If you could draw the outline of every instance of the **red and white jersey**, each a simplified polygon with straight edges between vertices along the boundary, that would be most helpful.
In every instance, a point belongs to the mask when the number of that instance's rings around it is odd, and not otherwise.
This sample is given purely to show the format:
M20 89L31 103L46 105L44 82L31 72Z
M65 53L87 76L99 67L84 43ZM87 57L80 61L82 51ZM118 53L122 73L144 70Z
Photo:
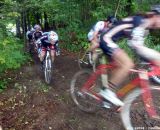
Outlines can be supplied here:
M88 40L91 41L94 37L94 32L98 32L99 34L109 29L106 27L106 23L103 21L98 21L91 29L88 34Z

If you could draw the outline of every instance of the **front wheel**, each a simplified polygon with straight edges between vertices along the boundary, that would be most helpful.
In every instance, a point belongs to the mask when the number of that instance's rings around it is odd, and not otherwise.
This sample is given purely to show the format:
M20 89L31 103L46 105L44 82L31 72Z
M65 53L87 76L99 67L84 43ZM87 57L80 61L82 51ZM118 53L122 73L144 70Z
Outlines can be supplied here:
M139 89L133 90L129 95L128 94L124 100L125 105L122 107L121 114L121 118L123 123L126 130L135 130L139 129L148 130L152 129L156 130L160 129L160 86L152 86L150 89L152 97L154 107L156 111L157 115L157 117L155 118L150 117L147 112L144 104L142 98L142 90ZM146 99L148 103L145 103L147 107L150 107L149 103L150 99Z
M99 107L100 104L98 102L92 94L88 92L84 92L81 90L83 86L86 82L90 82L91 84L91 88L94 92L98 92L100 90L98 90L100 86L100 84L98 82L97 77L95 82L87 79L91 78L90 77L92 73L92 71L91 70L87 70L83 69L85 70L80 70L79 72L75 74L71 81L70 88L70 90L71 96L74 102L78 107L80 109L86 112L87 112L91 113L96 112Z
M48 85L49 84L51 83L52 75L52 64L51 57L49 56L47 57L46 58L44 64L44 71L45 81Z
M86 52L82 50L81 50L78 55L78 65L80 69L87 69L92 68L92 64L91 61L92 63L91 56L91 52Z

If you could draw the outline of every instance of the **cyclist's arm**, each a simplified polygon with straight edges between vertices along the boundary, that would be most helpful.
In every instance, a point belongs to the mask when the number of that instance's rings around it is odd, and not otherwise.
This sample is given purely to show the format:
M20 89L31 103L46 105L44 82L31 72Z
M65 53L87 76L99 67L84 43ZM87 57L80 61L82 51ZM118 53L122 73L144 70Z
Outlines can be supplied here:
M99 41L98 36L98 32L94 32L93 37L92 41L91 39L91 44L89 48L89 51L94 51L98 46L99 48Z
M91 41L90 51L94 51L95 49L99 47L99 32L103 30L105 26L105 22L104 21L101 21L97 22L93 29L94 31L93 35L93 39Z

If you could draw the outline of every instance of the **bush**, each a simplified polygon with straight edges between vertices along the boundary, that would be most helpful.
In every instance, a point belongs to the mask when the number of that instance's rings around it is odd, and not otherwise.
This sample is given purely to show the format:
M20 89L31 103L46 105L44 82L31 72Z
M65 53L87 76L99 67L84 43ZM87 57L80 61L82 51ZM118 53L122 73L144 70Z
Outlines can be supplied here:
M7 83L7 81L3 79L3 76L2 76L5 71L9 69L16 69L20 67L28 58L23 51L24 46L23 42L19 39L15 37L10 33L9 32L6 36L5 34L5 38L0 37L0 49L1 47L0 54L0 77L1 75L0 84L0 91L4 89L6 87ZM3 32L0 32L0 36L1 34Z
M58 34L61 34L60 40L62 44L60 44L61 47L73 52L76 52L83 48L84 49L86 49L88 46L87 33L88 32L78 28L80 27L75 23L73 24L72 24L65 28L65 31L64 29L60 29L58 30Z
M7 37L6 39L2 40L0 40L0 48L2 48L0 52L0 72L2 72L6 70L7 69L15 69L19 67L20 67L21 64L26 60L26 56L24 54L22 50L23 49L23 45L21 41L19 39L12 37Z

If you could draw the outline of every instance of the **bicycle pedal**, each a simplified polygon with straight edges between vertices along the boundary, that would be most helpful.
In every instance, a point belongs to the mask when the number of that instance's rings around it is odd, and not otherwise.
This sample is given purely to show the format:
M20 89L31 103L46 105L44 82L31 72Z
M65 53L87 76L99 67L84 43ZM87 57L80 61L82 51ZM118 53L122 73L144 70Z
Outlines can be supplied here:
M102 105L102 107L107 108L108 109L112 107L112 106L109 102L105 102L105 100Z
M83 93L78 91L77 93L79 96L83 96L84 94Z

